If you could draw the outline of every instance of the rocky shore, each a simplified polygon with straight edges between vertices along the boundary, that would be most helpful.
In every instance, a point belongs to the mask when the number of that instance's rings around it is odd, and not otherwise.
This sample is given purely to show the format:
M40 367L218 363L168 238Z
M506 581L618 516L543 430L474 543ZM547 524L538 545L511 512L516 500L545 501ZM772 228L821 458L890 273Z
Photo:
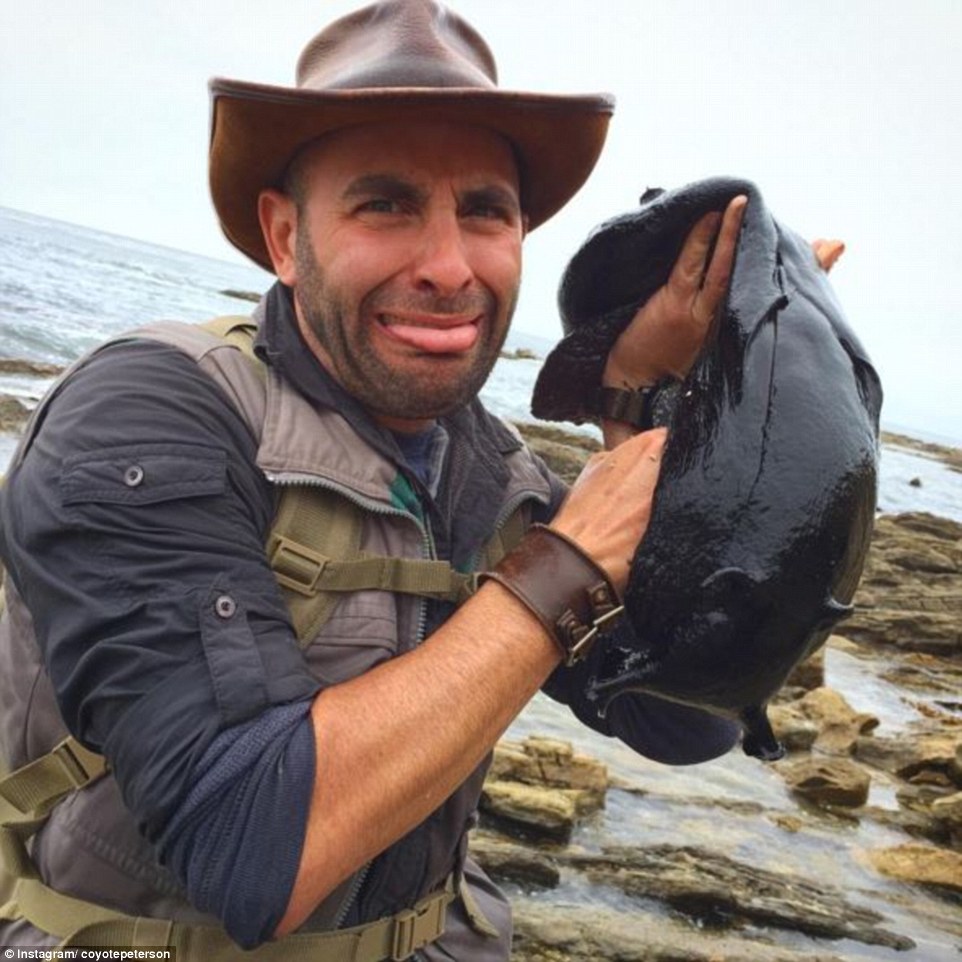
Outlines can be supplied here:
M962 956L962 580L962 525L923 513L879 517L855 612L822 652L795 672L770 710L775 730L790 752L782 762L756 770L759 780L777 778L783 785L787 804L774 806L712 791L693 796L658 792L637 779L611 775L603 763L562 740L532 737L499 745L482 800L482 826L471 841L475 857L510 891L517 918L515 962L615 959L625 962L768 962L772 960L899 959L933 962ZM612 797L626 796L679 814L699 807L714 815L712 831L646 845L643 829L636 844L606 843L614 816L603 814ZM542 425L518 425L527 438L560 474L571 477L597 443ZM816 866L772 865L748 843L732 844L751 824L788 851L810 845L827 851ZM874 686L885 692L880 713L872 711ZM847 666L837 686L830 679L835 661ZM721 762L700 766L710 783ZM859 708L850 704L845 679L859 695Z
M962 472L962 449L936 443L924 441L894 432L882 431L881 436L881 442L887 447L904 449L940 461L956 471Z

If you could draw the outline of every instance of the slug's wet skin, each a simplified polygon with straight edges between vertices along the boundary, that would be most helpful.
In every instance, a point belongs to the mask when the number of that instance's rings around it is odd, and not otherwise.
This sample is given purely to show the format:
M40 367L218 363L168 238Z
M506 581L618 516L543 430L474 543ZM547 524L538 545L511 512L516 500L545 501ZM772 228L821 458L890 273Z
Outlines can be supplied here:
M704 212L721 209L738 193L749 197L728 296L693 369L654 413L670 428L651 522L634 558L625 601L630 627L606 652L591 690L605 705L623 692L641 690L742 720L745 752L768 760L782 755L764 708L796 664L815 651L849 610L870 541L877 490L878 421L882 395L878 374L849 325L808 243L773 219L755 186L743 181L718 178L669 192L647 192L639 209L603 224L574 257L562 281L561 304L566 334L545 363L535 391L533 410L541 418L587 420L609 347L648 297L664 283L688 230Z

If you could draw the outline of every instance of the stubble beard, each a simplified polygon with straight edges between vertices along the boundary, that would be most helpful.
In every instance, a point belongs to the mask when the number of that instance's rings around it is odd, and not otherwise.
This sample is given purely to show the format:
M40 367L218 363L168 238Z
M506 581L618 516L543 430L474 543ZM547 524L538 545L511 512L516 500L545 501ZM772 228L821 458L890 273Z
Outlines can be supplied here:
M444 371L440 366L449 362L439 359L433 363L428 358L418 371L398 369L385 362L372 343L372 332L361 322L346 324L347 309L326 282L321 268L305 238L298 242L296 254L297 282L294 295L302 317L330 359L333 375L343 387L373 413L400 419L420 420L436 418L455 411L477 396L499 356L516 306L518 291L514 290L502 325L496 322L500 307L494 294L487 289L451 299L428 295L410 303L390 302L396 310L419 310L438 314L467 312L481 314L485 317L469 368L459 365L456 372ZM374 317L376 312L368 309L377 302L384 290L379 286L363 297L357 309L359 317Z

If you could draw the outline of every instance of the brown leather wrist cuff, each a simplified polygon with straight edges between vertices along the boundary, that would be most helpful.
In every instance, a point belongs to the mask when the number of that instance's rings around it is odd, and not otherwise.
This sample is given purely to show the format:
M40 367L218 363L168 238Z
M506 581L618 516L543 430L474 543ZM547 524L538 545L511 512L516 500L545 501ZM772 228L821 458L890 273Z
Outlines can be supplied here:
M565 664L572 665L587 655L599 633L614 623L623 610L616 590L604 571L572 541L553 529L535 523L521 541L493 570L479 574L479 582L495 580L529 608L551 635L563 653Z
M596 410L599 417L626 423L635 428L642 430L650 430L656 423L655 406L664 391L679 383L671 378L666 378L653 385L631 389L603 386L599 388L596 403Z

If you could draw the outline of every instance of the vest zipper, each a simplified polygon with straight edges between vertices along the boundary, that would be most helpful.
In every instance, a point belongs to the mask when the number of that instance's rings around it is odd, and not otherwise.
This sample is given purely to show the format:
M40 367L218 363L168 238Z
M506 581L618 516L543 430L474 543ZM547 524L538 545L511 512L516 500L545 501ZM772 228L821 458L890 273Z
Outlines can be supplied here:
M427 614L428 598L419 596L418 601L418 619L414 641L414 647L418 647L425 639L427 620ZM436 560L436 550L429 524L421 525L422 535L422 552L427 560Z
M385 504L381 501L361 495L351 489L336 482L310 474L294 473L274 473L265 471L264 475L271 483L280 486L312 486L324 488L335 492L360 507L372 513L383 515L391 515L408 519L418 527L423 540L426 535L424 527L414 514Z
M340 929L344 922L348 913L351 909L356 901L362 887L370 872L373 862L368 862L357 872L349 890L333 922L333 929Z
M394 516L407 519L416 525L421 535L422 558L433 559L435 551L432 537L427 527L414 515L406 511L386 505L379 501L361 496L351 489L315 475L296 473L279 473L265 472L265 477L273 484L280 486L291 486L300 485L321 487L335 492L366 511L384 516ZM373 867L373 860L363 865L357 872L333 922L333 929L340 929L358 898L361 890ZM424 640L427 618L427 598L418 598L418 616L415 634L415 648Z

